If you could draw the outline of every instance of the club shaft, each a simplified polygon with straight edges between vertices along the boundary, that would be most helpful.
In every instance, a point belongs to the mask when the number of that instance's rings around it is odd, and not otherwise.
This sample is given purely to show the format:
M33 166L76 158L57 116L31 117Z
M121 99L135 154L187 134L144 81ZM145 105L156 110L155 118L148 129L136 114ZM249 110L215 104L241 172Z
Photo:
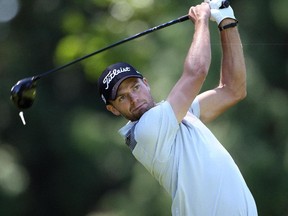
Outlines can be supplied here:
M185 15L178 18L165 23L159 25L141 32L129 37L117 42L98 50L79 58L72 61L64 65L58 67L54 69L48 71L44 73L34 76L34 80L37 80L49 74L63 69L71 65L90 57L117 46L129 41L130 41L148 34L150 33L178 23L185 21L189 19L189 15Z

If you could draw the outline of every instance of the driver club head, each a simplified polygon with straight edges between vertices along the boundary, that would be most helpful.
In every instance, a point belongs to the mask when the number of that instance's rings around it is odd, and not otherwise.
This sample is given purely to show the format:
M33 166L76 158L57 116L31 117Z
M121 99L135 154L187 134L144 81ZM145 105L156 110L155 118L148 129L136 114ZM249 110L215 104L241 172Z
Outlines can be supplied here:
M26 109L31 107L35 99L36 95L36 83L37 77L31 77L29 78L25 78L23 79L18 81L11 89L11 95L10 99L13 101L17 108L18 108L21 110Z

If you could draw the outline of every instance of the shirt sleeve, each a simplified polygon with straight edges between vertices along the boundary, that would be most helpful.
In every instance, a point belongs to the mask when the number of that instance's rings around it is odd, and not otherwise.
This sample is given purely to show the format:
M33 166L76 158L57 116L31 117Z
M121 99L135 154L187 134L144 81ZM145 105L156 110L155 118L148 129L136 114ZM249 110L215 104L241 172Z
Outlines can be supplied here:
M200 106L198 97L196 97L192 103L190 109L189 107L189 112L190 112L198 118L200 118Z
M165 101L150 110L143 115L137 124L134 131L135 139L137 143L133 151L133 155L151 172L155 169L155 165L161 163L165 162L169 157L171 153L171 149L173 145L179 126L176 117L172 108L169 102Z

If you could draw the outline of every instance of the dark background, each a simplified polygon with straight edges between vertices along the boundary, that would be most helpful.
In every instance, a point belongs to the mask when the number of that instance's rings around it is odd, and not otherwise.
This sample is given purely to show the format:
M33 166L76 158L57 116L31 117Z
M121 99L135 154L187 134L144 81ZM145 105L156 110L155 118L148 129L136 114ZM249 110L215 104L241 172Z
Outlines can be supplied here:
M180 75L185 56L192 39L193 27L190 21L172 26L102 53L49 76L38 82L37 96L33 107L24 112L27 124L23 126L18 115L19 111L10 101L10 89L20 79L42 73L136 33L186 14L190 6L200 2L163 0L138 1L134 0L113 1L81 0L0 0L0 216L42 216L49 215L74 216L102 216L143 215L171 215L170 208L171 201L167 194L142 166L136 162L117 131L126 121L107 112L97 93L96 80L105 67L115 62L124 61L131 63L147 77L150 82L156 100L163 100ZM287 92L288 60L287 62L288 2L284 0L246 0L238 1L234 0L231 4L239 21L239 25L247 67L248 96L244 101L235 106L214 122L208 125L234 158L245 178L255 198L260 216L288 216L288 99ZM211 23L212 50L213 54L211 68L203 90L215 87L218 83L221 54L218 31L215 23Z

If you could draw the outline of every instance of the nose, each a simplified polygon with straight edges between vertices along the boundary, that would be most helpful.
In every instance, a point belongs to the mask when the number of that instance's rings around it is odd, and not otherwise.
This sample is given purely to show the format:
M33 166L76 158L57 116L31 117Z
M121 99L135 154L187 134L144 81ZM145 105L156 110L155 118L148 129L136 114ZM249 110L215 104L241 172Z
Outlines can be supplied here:
M135 104L138 100L138 95L134 93L130 93L129 98L130 96L130 102L131 104Z

